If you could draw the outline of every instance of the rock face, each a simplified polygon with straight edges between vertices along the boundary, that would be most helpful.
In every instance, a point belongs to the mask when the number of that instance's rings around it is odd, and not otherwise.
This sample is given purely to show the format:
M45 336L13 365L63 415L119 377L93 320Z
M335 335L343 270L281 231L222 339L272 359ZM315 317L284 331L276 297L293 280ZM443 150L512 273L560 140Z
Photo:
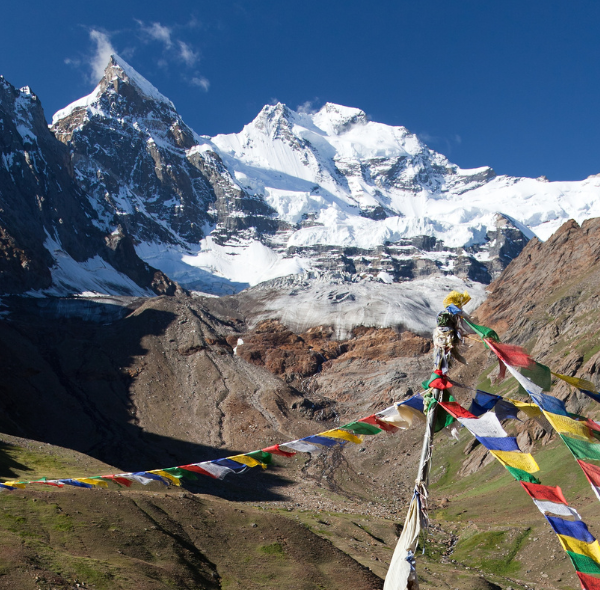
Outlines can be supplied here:
M269 224L269 218L273 211L262 201L252 198L234 183L217 154L183 122L172 103L122 59L112 56L102 78L94 92L54 115L52 129L58 139L69 146L76 175L93 208L98 214L98 224L106 232L119 223L138 241L162 242L184 246L198 243L217 222L231 232L255 225L267 230L277 228L277 224Z
M131 247L124 249L128 237L121 231L106 237L94 223L98 216L85 198L85 194L76 182L68 150L48 129L39 99L27 88L17 90L0 76L0 207L1 211L0 232L0 293L12 293L49 289L53 286L53 270L69 268L62 280L72 283L76 292L89 288L90 282L84 275L93 276L89 261L93 260L96 266L103 265L103 278L97 280L100 289L151 294L175 290L175 286L167 277L141 261ZM62 279L54 277L54 285Z

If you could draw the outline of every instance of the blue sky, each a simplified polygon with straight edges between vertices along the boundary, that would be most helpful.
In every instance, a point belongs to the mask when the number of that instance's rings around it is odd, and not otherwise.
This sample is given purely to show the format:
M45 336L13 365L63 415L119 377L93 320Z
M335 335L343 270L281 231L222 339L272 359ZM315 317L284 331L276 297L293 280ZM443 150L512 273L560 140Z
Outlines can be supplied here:
M491 165L500 174L535 177L545 175L552 180L578 180L600 172L600 4L599 0L412 0L339 1L335 0L173 0L169 2L104 0L100 3L31 0L26 3L5 2L0 10L0 73L15 86L29 85L39 95L49 120L55 111L91 91L111 47L173 101L186 122L198 133L208 135L240 131L267 102L282 101L292 108L316 109L328 101L361 108L375 121L407 127L463 168Z

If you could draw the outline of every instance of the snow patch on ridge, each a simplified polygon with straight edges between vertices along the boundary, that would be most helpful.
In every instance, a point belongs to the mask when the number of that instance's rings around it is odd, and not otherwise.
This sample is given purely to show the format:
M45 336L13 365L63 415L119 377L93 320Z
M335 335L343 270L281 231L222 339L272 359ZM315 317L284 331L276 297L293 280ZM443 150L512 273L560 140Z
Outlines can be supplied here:
M99 294L108 293L116 295L137 296L147 297L155 295L150 289L144 289L138 285L127 276L119 272L106 261L97 255L83 262L78 262L65 252L57 240L48 236L44 244L55 260L55 265L50 269L52 277L52 288L26 293L31 296L65 296L84 293L92 293Z

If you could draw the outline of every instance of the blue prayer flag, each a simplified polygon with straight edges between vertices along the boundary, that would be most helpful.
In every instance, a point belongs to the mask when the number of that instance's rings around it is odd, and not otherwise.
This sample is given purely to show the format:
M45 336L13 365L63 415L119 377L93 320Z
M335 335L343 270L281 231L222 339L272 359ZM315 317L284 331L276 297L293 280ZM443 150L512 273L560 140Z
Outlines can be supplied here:
M500 400L495 407L495 411L496 415L500 421L507 419L518 419L518 408L513 404L505 400Z
M515 437L476 437L479 442L487 449L491 451L520 452L520 450Z
M310 436L300 439L300 440L304 442L316 444L328 447L331 447L346 444L346 440L329 438L316 435L312 435L314 436Z
M552 396L542 393L536 393L528 392L535 403L544 411L551 413L568 417L568 413L565 406L564 402Z
M592 543L596 540L589 531L586 524L582 521L569 521L556 517L546 516L546 517L552 528L557 535L565 535L586 543Z

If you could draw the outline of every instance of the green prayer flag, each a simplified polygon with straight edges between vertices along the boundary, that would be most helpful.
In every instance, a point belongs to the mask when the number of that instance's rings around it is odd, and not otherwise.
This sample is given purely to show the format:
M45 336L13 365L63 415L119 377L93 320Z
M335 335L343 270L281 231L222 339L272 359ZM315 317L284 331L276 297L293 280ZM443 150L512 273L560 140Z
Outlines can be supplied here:
M587 556L569 551L567 552L572 562L574 569L578 572L594 575L600 576L600 564L596 563L594 560Z
M521 481L536 484L541 484L540 480L533 475L523 470L505 465L506 468L509 472L517 481Z
M193 472L183 469L179 467L172 467L168 468L161 469L164 471L178 478L186 478L192 480L198 480L198 478Z
M591 443L586 441L573 438L567 436L561 435L561 437L576 459L583 459L600 460L600 443Z
M350 430L355 434L370 435L374 435L380 433L382 430L376 426L366 423L355 421L342 426L340 428Z
M463 318L463 321L472 329L483 339L490 339L500 343L500 338L494 330L485 326L478 325Z
M535 364L527 368L521 368L520 370L521 374L543 389L545 391L550 391L552 376L550 369L545 365L535 362ZM528 395L525 389L519 384L519 394Z
M244 454L264 464L270 464L272 461L272 454L261 450L257 450Z

